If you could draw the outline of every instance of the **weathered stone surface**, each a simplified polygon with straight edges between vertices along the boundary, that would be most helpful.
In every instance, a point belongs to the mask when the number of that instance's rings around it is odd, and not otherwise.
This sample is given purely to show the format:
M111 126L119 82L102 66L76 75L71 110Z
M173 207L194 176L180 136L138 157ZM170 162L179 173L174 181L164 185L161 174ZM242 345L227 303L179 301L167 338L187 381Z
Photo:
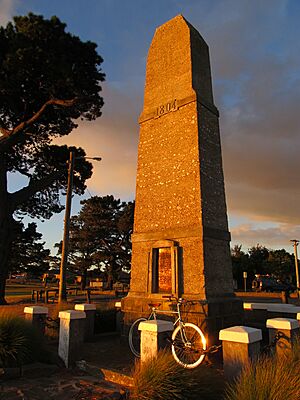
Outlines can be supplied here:
M85 319L86 317L84 312L80 311L67 310L59 313L60 323L59 336L59 340L58 353L67 368L71 367L80 357L80 348L82 344L84 339L85 327Z
M213 321L207 323L205 329L215 330L217 325L226 326L225 314L232 323L241 323L242 307L238 306L233 294L232 273L229 242L230 236L228 229L218 117L218 112L213 103L213 99L208 46L198 32L181 16L177 16L157 29L148 53L143 113L140 117L140 135L136 189L136 201L134 225L134 232L132 236L132 254L131 285L129 294L122 304L122 310L126 312L124 322L125 326L135 317L147 312L147 303L150 299L161 298L166 294L159 291L153 281L158 277L153 272L156 268L154 251L160 242L171 243L173 253L171 270L165 274L172 277L172 294L195 300L206 300L212 304L219 304L217 313L211 313L212 306L208 309L209 313L204 316L201 307L192 311L196 314L188 317L209 321L213 316ZM227 310L220 310L225 298ZM165 244L160 247L169 247Z
M219 337L222 342L223 364L225 376L229 379L235 378L239 375L243 368L247 366L250 362L254 360L259 356L261 348L262 332L261 330L245 326L234 326L220 331Z
M84 312L86 316L85 320L85 324L84 341L89 341L93 339L94 335L95 320L96 310L96 305L94 304L76 304L75 306L75 310L80 311L84 311Z
M30 307L25 307L24 309L25 319L30 322L40 331L43 336L45 332L46 320L48 313L48 307L32 306Z
M161 320L153 320L151 321L145 321L140 323L138 328L141 332L141 361L142 363L153 358L157 357L159 349L164 348L168 345L167 339L171 334L173 330L173 326L172 322L165 321Z
M294 346L298 342L300 333L300 328L299 323L296 319L286 318L273 318L267 320L266 325L268 329L269 333L269 343L276 341L275 346L274 350L275 350L278 356L282 356L286 354L291 352ZM277 341L276 336L279 334L282 336Z

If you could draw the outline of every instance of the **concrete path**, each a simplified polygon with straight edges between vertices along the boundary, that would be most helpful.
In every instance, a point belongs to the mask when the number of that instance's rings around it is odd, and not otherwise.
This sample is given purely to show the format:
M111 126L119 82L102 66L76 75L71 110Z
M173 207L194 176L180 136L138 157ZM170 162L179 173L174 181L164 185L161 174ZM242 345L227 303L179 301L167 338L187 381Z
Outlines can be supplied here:
M120 338L114 335L110 336L101 336L96 337L94 342L84 344L81 353L81 359L84 361L79 362L78 367L73 369L60 368L56 365L42 364L32 364L24 367L24 373L22 378L18 377L19 370L12 371L11 379L0 379L0 400L44 400L48 399L63 400L122 400L127 399L128 387L130 383L128 376L134 365L134 359L128 347L127 343L121 343ZM53 352L58 346L54 345Z
M41 365L37 364L31 366L25 370L23 377L2 381L0 388L0 400L42 400L46 399L65 400L122 400L127 398L128 390L120 385L107 381L98 377L87 375L82 371L75 369L71 370L55 368L52 366Z

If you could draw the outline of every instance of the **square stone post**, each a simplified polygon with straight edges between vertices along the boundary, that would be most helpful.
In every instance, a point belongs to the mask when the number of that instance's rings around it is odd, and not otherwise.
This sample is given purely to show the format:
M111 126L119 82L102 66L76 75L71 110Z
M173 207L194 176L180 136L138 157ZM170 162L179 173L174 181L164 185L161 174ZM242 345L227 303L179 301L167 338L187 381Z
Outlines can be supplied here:
M25 319L31 322L33 326L37 327L37 328L41 333L43 336L45 333L46 320L48 313L48 309L47 307L35 306L31 306L29 307L25 307L24 309Z
M158 349L165 348L167 344L166 340L173 330L173 323L169 321L159 320L152 320L150 321L144 321L139 324L139 329L141 332L141 361L142 363L150 359L157 357Z
M224 374L227 378L231 379L236 377L246 365L248 365L250 360L253 360L259 356L262 337L262 330L245 326L235 326L219 331L219 338L222 342Z
M269 331L269 343L272 343L276 338L277 333L284 335L276 341L275 350L277 355L283 355L286 353L292 351L293 345L298 335L299 338L300 330L299 323L296 319L286 318L275 318L271 319L268 319L266 325Z
M68 310L59 312L60 324L58 353L67 368L73 365L80 357L79 351L80 349L80 345L83 343L85 327L85 322L86 314L82 311Z
M75 310L80 311L84 311L86 315L85 325L84 340L84 341L88 341L93 339L94 335L95 319L96 309L96 305L94 304L76 304L75 306Z
M121 309L121 301L117 301L119 302L115 302L116 316L116 330L117 332L121 332L122 331L123 323L123 313Z

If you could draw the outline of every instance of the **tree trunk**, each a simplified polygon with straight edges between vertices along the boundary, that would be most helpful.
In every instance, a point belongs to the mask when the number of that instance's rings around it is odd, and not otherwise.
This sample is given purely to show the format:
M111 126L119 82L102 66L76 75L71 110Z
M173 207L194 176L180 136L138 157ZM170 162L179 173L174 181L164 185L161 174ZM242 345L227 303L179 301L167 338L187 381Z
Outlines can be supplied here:
M8 278L9 268L9 257L13 235L13 220L12 213L10 209L9 193L7 191L7 175L5 166L5 162L1 156L0 161L0 305L7 304L5 298L5 291L6 279Z
M111 273L108 273L107 278L107 288L108 290L112 290L113 288L113 277Z
M114 258L115 257L111 256L110 263L107 267L107 286L108 290L112 290L113 289L114 277L113 273L114 271Z
M84 268L83 272L81 276L81 290L85 290L86 286L87 278L87 268Z

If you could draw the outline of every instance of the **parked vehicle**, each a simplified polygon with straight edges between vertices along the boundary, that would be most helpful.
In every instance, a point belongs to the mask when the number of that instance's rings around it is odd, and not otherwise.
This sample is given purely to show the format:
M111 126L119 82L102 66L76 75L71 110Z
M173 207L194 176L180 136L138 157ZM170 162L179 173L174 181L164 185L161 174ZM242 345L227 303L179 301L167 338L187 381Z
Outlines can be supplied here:
M289 283L285 283L280 281L273 277L260 275L255 278L252 282L252 290L258 292L262 291L269 292L292 291L294 290L294 286Z

